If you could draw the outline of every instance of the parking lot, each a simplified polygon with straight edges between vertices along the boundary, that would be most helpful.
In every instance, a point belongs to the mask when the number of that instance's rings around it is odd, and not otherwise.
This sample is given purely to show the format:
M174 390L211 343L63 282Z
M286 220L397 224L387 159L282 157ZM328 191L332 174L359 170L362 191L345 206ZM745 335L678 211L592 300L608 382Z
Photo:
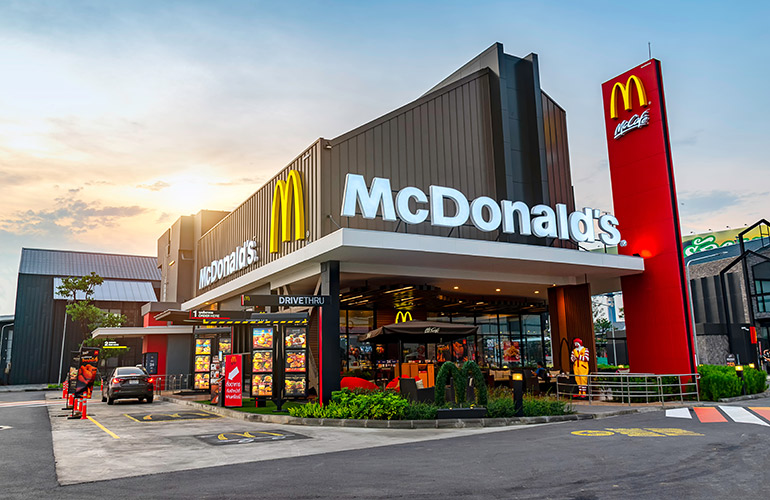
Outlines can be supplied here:
M158 400L150 404L139 403L134 400L117 401L114 405L107 405L95 397L88 405L89 420L69 420L59 404L48 404L58 482L62 485L184 470L360 449L507 430L513 428L400 430L392 429L337 428L256 423L220 416L198 409ZM49 401L58 397L56 393L48 393ZM95 467L84 468L83 464L100 464Z

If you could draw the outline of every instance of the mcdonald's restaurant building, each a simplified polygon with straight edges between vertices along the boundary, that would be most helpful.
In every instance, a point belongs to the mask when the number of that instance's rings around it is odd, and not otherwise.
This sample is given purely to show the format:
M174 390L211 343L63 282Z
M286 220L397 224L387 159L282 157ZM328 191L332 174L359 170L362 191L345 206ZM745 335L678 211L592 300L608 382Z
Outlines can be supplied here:
M581 243L623 244L616 219L601 208L576 206L570 169L565 110L540 87L538 55L518 57L504 53L502 44L493 45L415 100L338 137L318 139L229 214L206 212L182 218L160 238L158 261L162 274L160 308L176 302L183 311L214 310L243 310L242 295L323 295L331 298L324 308L307 308L309 386L325 378L322 393L338 387L341 371L374 371L394 362L476 359L483 367L530 365L540 361L568 371L572 338L579 337L595 353L590 295L620 290L620 278L644 272L644 261L641 257L584 251ZM397 347L359 341L359 336L384 325L411 320L478 325L478 333L460 341L403 343ZM248 352L250 339L240 339L233 329L232 352Z

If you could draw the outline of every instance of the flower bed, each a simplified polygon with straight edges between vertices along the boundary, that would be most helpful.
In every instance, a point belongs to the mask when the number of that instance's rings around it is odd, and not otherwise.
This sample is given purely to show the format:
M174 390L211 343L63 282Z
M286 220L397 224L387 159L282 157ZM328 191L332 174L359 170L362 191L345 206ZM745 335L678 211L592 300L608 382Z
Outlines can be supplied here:
M391 391L344 390L332 392L332 402L323 406L317 403L310 403L289 409L289 414L296 417L309 418L396 420L435 420L439 409L448 408L475 408L473 404L458 405L450 403L440 406L430 403L410 402L401 395ZM563 415L573 413L570 403L552 398L541 398L524 396L524 416L540 416ZM491 418L515 417L516 410L510 389L496 389L490 392L486 417Z

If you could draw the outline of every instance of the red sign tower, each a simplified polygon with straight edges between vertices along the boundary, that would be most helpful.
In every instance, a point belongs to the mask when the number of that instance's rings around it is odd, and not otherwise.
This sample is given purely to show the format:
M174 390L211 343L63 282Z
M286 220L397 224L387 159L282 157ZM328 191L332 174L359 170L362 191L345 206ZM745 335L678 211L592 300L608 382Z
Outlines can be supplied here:
M683 374L695 372L695 361L680 226L660 61L652 59L604 83L602 88L614 208L626 246L619 246L619 254L642 256L645 263L645 273L622 278L622 283L629 361L634 372Z

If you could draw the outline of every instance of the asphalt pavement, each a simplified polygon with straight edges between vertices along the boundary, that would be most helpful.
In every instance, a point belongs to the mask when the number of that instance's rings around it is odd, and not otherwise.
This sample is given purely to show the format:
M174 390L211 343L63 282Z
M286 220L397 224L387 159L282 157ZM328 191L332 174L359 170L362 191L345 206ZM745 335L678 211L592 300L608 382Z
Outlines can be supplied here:
M0 498L236 498L312 499L321 498L540 498L569 499L664 498L691 499L744 496L766 498L763 482L769 463L770 429L762 409L770 408L770 399L731 403L718 410L725 420L715 422L694 411L671 413L660 411L591 420L498 429L468 429L466 435L426 437L415 433L417 440L337 451L334 442L345 439L345 434L326 439L329 452L317 448L316 453L275 458L275 450L291 446L297 451L325 440L325 432L348 430L290 427L297 434L313 434L306 438L269 441L254 428L256 438L219 446L204 443L198 452L217 456L253 454L253 461L107 480L102 462L89 458L80 465L93 482L60 486L55 475L50 426L46 408L38 406L2 406L5 401L39 400L38 394L0 394L0 426L11 427L0 431ZM193 446L191 439L179 437L181 425L196 429L192 421L132 422L125 417L127 427L141 440L142 429L153 429L144 442L149 443L163 433L180 447ZM120 408L127 414L138 415L154 405L129 405ZM238 430L245 422L219 418L223 429ZM154 458L158 461L174 460L173 446ZM96 405L96 419L106 420L108 413ZM103 443L119 441L98 429ZM741 412L761 417L757 423L741 416ZM209 418L198 421L211 426ZM216 441L209 431L203 434Z

